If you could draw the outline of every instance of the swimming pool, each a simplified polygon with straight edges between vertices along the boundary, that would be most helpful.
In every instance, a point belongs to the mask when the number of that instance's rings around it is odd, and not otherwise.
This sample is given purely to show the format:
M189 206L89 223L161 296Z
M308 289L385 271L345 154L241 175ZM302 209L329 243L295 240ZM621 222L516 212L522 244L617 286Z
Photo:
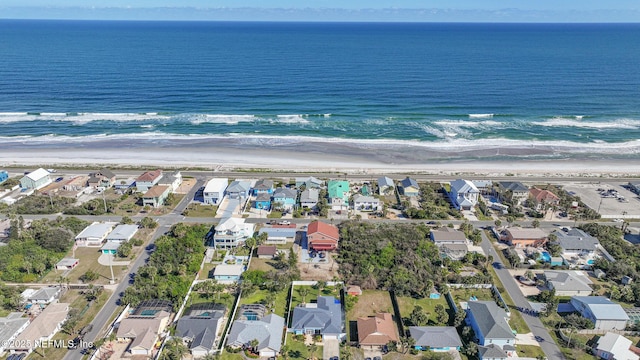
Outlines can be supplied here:
M588 265L592 265L596 262L592 259L590 260L588 260L587 263Z
M538 260L542 260L544 262L550 263L551 261L551 257L549 253L545 251L542 251L540 255L538 259Z

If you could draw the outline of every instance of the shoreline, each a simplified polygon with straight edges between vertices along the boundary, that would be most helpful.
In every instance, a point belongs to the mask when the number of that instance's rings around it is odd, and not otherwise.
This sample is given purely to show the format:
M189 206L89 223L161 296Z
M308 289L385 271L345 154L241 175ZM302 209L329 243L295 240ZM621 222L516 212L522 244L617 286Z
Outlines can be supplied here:
M209 144L200 147L190 146L178 147L161 145L133 147L129 144L94 144L78 147L25 147L21 149L12 148L0 152L0 167L26 167L38 165L45 167L93 167L108 166L117 168L129 166L133 167L198 168L219 171L249 170L279 172L339 172L351 174L424 174L461 176L467 174L476 176L553 177L640 177L640 159L582 158L537 158L525 149L500 149L502 153L509 152L511 156L495 157L478 151L470 154L466 152L450 153L434 153L410 147L397 149L377 148L368 149L347 144L332 144L331 148L323 144L309 144L305 146L271 146L267 144L263 147L242 145L234 146L213 146Z

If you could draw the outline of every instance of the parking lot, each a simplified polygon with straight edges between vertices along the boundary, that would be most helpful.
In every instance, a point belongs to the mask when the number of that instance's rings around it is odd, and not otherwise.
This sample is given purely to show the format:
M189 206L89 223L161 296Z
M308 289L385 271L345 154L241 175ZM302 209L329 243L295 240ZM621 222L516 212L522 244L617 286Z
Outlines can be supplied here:
M631 191L623 187L627 183L613 182L610 183L601 182L597 183L578 183L568 184L563 187L566 191L575 193L588 207L599 212L603 219L628 218L640 218L640 201L637 195ZM598 189L604 190L604 195L610 197L603 197ZM615 192L608 192L615 189ZM618 197L615 196L616 192ZM621 196L624 200L620 199Z

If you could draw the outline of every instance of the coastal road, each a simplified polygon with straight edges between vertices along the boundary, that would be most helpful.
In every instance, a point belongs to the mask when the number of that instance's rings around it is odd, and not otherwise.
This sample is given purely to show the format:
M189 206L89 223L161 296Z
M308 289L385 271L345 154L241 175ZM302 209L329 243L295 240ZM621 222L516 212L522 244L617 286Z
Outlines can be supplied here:
M501 261L492 244L483 231L482 234L482 241L481 246L487 255L491 255L496 263L500 263L499 268L493 267L505 289L515 304L520 307L529 308L528 300L524 296L519 288L518 284L505 266ZM539 318L525 313L520 313L527 324L534 336L538 336L544 340L539 343L541 348L544 352L549 360L566 360L560 349L544 326ZM516 308L510 311L518 311Z

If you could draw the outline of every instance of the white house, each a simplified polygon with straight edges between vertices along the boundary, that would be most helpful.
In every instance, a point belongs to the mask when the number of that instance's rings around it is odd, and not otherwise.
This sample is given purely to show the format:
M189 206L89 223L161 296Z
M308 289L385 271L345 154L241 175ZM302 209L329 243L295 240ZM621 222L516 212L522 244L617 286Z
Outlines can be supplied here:
M21 332L25 330L30 323L30 319L27 317L23 317L23 312L12 312L6 317L0 318L0 356L4 353L8 346L13 343L16 338Z
M75 242L77 246L90 247L100 247L107 236L111 231L113 227L113 223L102 223L94 222L83 230L82 232L75 237Z
M171 192L174 192L179 188L183 181L183 179L182 175L180 171L176 171L167 176L163 176L158 183L158 185L162 185L171 187Z
M21 188L25 189L29 189L36 190L49 185L52 181L50 177L50 173L46 170L42 168L36 170L27 174L20 180L20 184Z
M203 198L204 204L214 205L218 205L224 197L225 191L228 186L228 178L214 178L208 181L203 191Z
M370 196L366 196L358 194L353 197L353 209L360 211L382 211L382 204L380 200L374 197Z
M582 316L590 320L594 323L596 330L625 330L629 317L621 306L602 296L575 296L571 298L570 303Z
M106 241L121 243L131 240L138 230L138 225L126 224L120 224L115 227L109 234L106 238Z
M255 229L255 224L250 223L246 223L244 218L233 218L231 217L224 219L215 227L215 232L213 236L214 240L214 248L232 248L236 247L242 243L248 238L253 236Z
M314 188L308 188L303 191L300 195L300 204L302 208L314 209L316 207L319 200L319 190Z
M596 356L602 359L609 360L638 360L640 357L629 349L634 345L632 341L619 334L607 332L605 335L599 338L595 347Z
M69 303L51 303L15 338L15 340L9 347L10 353L23 353L27 354L31 352L42 342L52 339L55 334L61 329L62 325L66 319L69 309Z
M393 179L390 178L386 176L381 176L383 177L378 178L377 183L378 181L378 191L379 195L386 195L393 194L395 191L395 185Z
M470 181L461 179L456 180L451 182L449 196L452 202L456 209L463 210L470 210L474 208L478 201L479 191L474 184Z

